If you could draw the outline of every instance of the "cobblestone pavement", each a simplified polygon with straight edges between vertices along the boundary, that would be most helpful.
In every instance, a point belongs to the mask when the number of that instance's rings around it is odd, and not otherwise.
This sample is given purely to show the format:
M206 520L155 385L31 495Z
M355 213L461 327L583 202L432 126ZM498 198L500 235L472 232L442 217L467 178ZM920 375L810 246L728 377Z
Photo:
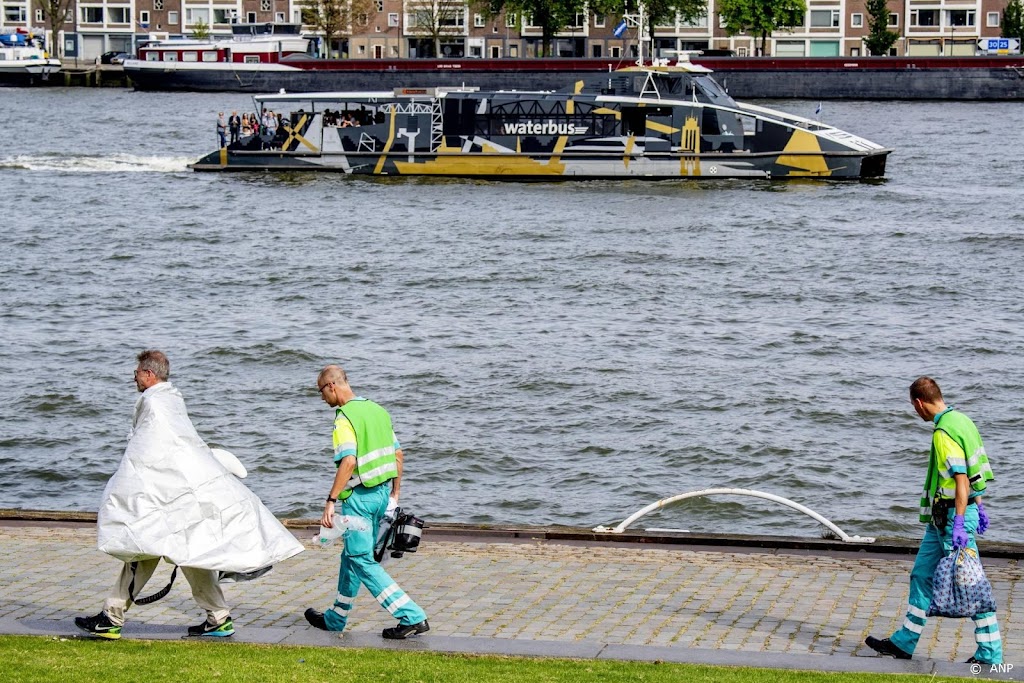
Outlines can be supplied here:
M400 585L428 612L432 637L499 639L514 653L519 641L665 647L683 649L873 658L875 654L862 644L866 635L888 636L902 621L912 560L848 553L837 556L775 552L719 551L615 545L582 546L549 541L505 542L432 541L428 536L418 552L385 564ZM72 617L98 612L121 563L95 549L95 528L88 525L72 528L0 525L0 620L8 624L23 620L59 622L68 634L75 633ZM305 538L307 551L277 566L272 573L254 582L225 587L238 632L256 629L309 630L302 615L305 608L328 609L334 597L339 548L317 549ZM1024 611L1016 603L1024 597L1021 568L1015 561L993 560L985 565L995 592L1007 663L1022 651ZM963 662L975 651L971 620L930 619L914 659ZM132 607L124 633L126 637L148 625L166 625L176 631L203 619L182 578L168 597L151 605ZM375 634L395 622L362 590L353 611L346 637ZM163 563L144 591L147 595L165 585L171 568Z

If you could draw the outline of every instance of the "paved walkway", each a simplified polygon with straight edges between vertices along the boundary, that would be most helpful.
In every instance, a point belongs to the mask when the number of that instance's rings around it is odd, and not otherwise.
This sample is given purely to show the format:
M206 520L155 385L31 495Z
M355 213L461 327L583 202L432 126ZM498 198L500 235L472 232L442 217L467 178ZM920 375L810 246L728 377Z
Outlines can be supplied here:
M418 553L386 562L390 573L428 613L432 631L420 638L397 642L380 639L380 630L395 623L364 591L360 594L344 637L311 629L301 615L306 607L328 608L335 593L338 548L318 550L307 541L312 532L298 531L309 549L256 582L226 586L239 641L638 660L654 660L836 671L870 671L972 676L964 661L974 653L972 621L931 619L912 662L877 657L862 643L866 635L887 636L902 622L911 559L853 553L817 554L809 551L707 550L545 541L505 542L425 539ZM98 613L120 563L96 550L94 526L0 522L0 633L77 634L72 617ZM1021 567L1013 560L992 559L985 564L995 591L1007 663L1019 664L1009 675L987 672L997 678L1019 678L1024 671L1024 611L1016 608L1024 596ZM180 577L168 598L131 609L123 637L179 638L186 627L203 619ZM163 564L144 591L147 595L166 584L169 568Z

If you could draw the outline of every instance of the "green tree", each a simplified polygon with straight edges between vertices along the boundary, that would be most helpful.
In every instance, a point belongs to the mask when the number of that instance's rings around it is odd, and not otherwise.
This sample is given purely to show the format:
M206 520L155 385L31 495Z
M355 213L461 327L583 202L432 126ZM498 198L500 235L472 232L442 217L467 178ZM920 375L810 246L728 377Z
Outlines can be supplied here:
M587 8L586 0L481 0L475 3L487 16L492 17L502 13L525 17L530 25L540 27L542 32L541 56L548 56L551 51L551 43L555 34L574 24L577 14L586 12Z
M50 33L47 52L51 56L61 58L64 52L63 47L60 43L59 34L67 20L69 12L72 8L74 0L34 0L34 7L41 11Z
M429 39L433 44L433 52L435 57L441 57L441 42L445 37L454 36L461 37L466 15L466 4L464 0L419 0L406 3L407 12L410 20L406 28L407 33Z
M890 12L887 0L867 0L866 5L868 20L869 33L865 41L868 50L871 55L888 55L889 51L898 39L900 34L888 29Z
M760 50L762 55L766 55L767 36L778 30L787 29L803 24L806 7L804 0L721 0L718 4L719 13L726 23L725 30L729 36L748 32L760 38Z
M198 40L206 40L210 38L211 34L210 27L204 20L200 19L193 23L192 37Z
M371 0L300 0L302 20L305 25L311 26L324 37L324 48L327 58L331 56L333 42L339 38L351 36L354 22L364 20L370 13L372 6Z
M1016 38L1020 39L1024 48L1024 3L1020 0L1009 0L1003 12L1001 37L1008 38Z

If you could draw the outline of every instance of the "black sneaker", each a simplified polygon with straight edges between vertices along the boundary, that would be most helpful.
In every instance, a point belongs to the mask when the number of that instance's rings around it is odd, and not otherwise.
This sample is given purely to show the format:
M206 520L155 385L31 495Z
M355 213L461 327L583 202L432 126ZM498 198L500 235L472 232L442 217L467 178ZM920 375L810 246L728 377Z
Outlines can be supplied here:
M188 627L187 632L188 636L193 637L231 637L235 632L232 619L228 616L220 625L212 625L206 620L202 624Z
M964 663L971 664L978 664L988 666L992 666L991 662L985 662L977 659L973 656Z
M425 619L417 624L405 625L400 624L395 627L387 628L382 631L382 637L386 639L406 639L409 635L425 633L430 630L428 621Z
M119 639L121 636L121 626L115 626L109 619L105 613L101 611L101 613L91 617L75 617L74 622L77 627L94 637L106 639Z
M912 655L907 653L891 642L890 638L882 639L877 639L869 635L865 641L866 645L880 654L893 657L897 659L908 660L912 659Z
M312 608L308 608L304 613L305 618L309 624L318 629L326 631L329 630L326 624L324 614Z

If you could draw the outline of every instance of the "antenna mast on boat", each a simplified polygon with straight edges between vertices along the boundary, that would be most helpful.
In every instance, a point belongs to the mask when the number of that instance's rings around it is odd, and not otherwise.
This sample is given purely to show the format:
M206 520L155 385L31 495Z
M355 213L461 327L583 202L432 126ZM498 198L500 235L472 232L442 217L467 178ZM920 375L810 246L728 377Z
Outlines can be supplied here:
M645 15L645 6L643 2L637 2L637 13L633 14L625 13L622 18L630 25L634 25L637 27L638 57L635 65L640 67L644 67L644 44L650 41L650 37L647 33L647 21ZM653 57L653 51L651 53Z

